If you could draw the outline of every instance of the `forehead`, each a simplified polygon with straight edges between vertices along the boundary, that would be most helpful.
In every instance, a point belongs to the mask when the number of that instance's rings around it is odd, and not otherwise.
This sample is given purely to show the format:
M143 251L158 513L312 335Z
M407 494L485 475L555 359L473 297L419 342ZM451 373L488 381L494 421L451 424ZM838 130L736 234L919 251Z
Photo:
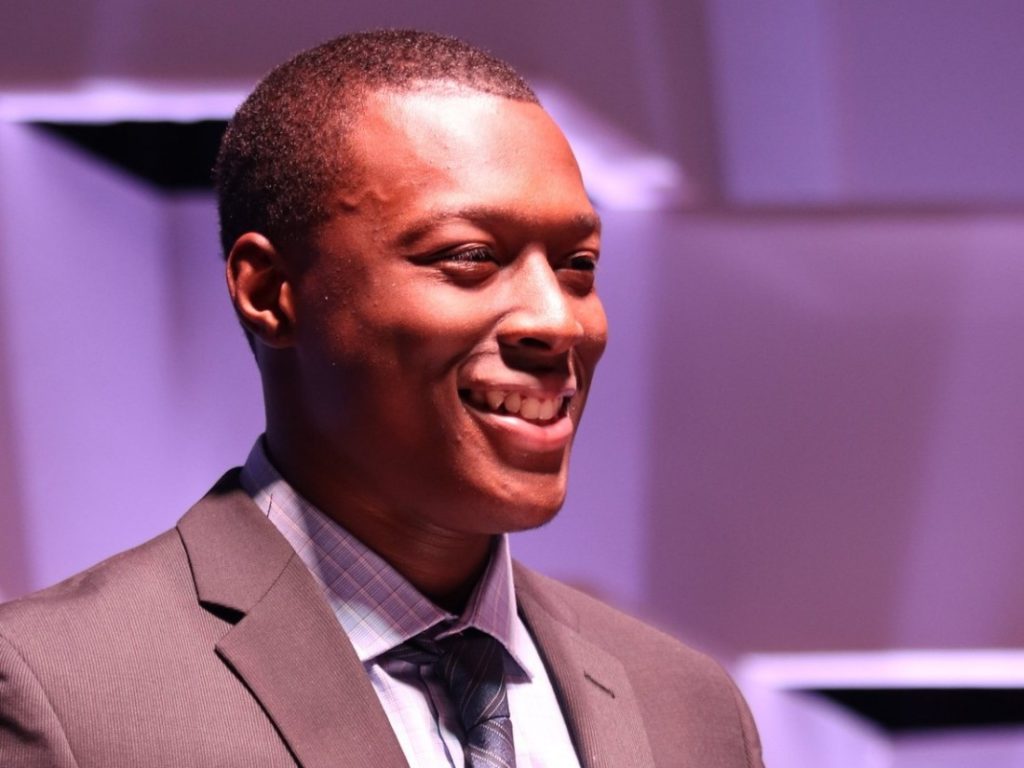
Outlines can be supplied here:
M434 85L410 91L378 91L370 93L349 131L348 154L355 172L341 203L347 211L371 201L383 204L400 201L417 207L444 210L513 206L525 216L542 216L550 213L577 218L593 214L574 156L562 132L539 105L445 85Z

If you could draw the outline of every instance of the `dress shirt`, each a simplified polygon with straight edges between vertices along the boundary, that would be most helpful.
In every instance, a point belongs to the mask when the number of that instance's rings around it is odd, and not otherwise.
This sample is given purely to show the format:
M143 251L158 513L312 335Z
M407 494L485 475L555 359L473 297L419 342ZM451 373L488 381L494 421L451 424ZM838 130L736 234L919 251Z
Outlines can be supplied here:
M488 565L460 617L440 608L423 595L371 549L300 496L270 463L260 438L252 448L241 475L242 485L307 565L364 666L411 767L463 766L460 721L441 683L429 667L421 667L385 654L428 629L441 638L472 626L496 638L506 650L505 673L518 768L578 768L578 761L554 691L534 641L517 613L507 535L498 537Z

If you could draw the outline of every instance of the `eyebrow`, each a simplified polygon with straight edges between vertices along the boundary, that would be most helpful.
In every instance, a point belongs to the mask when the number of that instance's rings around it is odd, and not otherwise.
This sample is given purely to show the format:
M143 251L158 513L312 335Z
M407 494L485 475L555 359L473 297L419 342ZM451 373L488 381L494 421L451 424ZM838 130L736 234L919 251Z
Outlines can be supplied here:
M400 235L397 241L401 247L410 247L432 230L448 222L455 221L465 221L473 223L493 221L539 223L539 217L529 216L525 217L513 208L478 206L471 206L466 208L440 211L426 216L414 223ZM580 238L595 234L600 234L602 225L600 217L596 213L582 212L574 215L559 226L567 232L575 233ZM542 226L552 226L545 222Z

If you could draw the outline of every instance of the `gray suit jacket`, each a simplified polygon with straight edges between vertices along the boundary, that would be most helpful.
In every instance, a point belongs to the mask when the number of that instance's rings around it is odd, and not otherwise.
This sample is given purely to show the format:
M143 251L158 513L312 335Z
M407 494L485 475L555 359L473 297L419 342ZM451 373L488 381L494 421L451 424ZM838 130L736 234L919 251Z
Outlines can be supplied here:
M230 473L170 531L43 592L0 607L0 765L4 768L214 768L218 766L330 768L406 766L403 754L359 660L301 560L238 486L236 473ZM751 768L762 765L757 736L745 704L724 672L714 663L664 635L557 582L516 565L515 579L519 608L548 667L583 766L617 768L665 766L696 768Z

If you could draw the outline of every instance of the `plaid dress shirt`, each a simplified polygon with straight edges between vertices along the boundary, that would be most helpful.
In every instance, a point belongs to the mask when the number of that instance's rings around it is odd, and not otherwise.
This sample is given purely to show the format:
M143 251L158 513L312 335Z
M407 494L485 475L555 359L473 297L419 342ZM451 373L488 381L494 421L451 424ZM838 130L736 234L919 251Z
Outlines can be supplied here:
M429 669L384 654L432 627L442 637L472 626L494 637L506 648L506 679L518 768L578 768L578 761L551 683L532 638L517 614L507 536L500 537L487 567L461 616L456 616L435 605L373 551L301 497L278 473L267 457L260 438L251 451L241 474L242 485L307 565L362 662L411 767L463 766L460 722L440 682Z

